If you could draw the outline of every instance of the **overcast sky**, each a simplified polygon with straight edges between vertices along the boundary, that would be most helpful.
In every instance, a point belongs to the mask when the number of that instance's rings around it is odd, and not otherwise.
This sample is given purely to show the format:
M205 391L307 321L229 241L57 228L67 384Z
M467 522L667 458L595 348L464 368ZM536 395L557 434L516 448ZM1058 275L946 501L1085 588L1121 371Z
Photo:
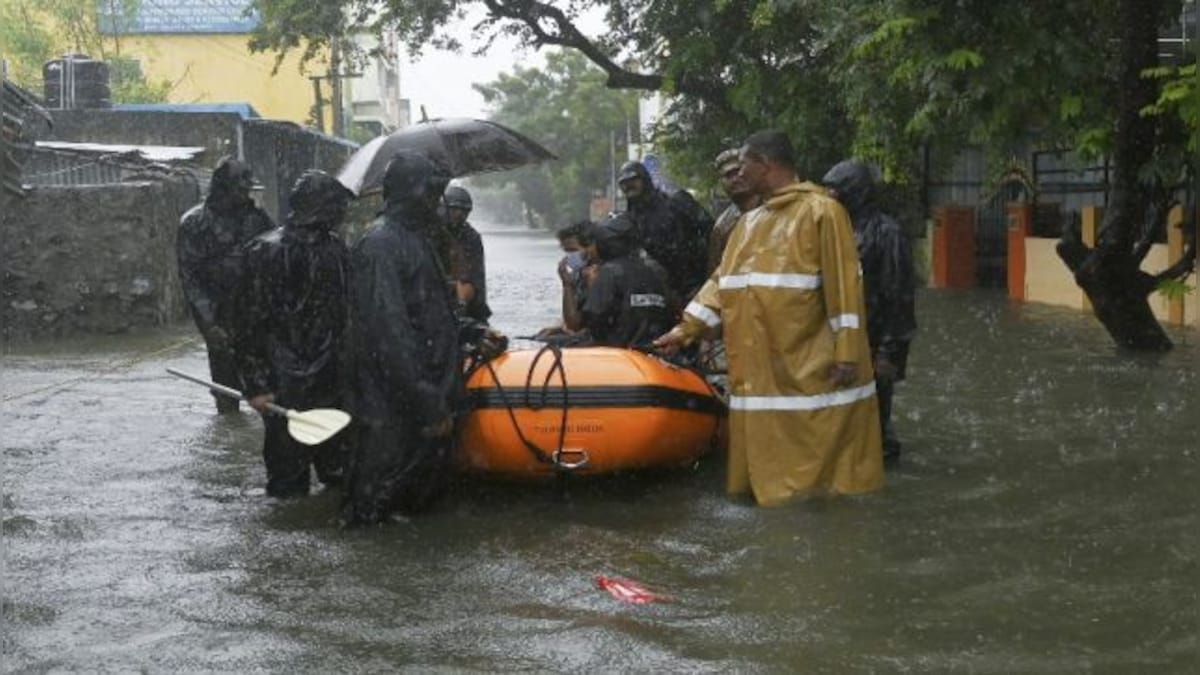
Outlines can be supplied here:
M514 66L535 67L544 64L544 59L541 53L521 48L512 39L498 38L485 57L472 57L471 52L483 43L472 38L470 28L475 22L469 18L456 26L455 35L464 45L462 53L456 54L431 49L427 49L419 60L402 65L401 74L401 95L411 101L412 121L421 120L421 106L424 105L429 118L446 117L486 117L484 100L470 85L493 81L500 72L511 72ZM589 36L604 28L602 14L594 13L585 17L578 25Z

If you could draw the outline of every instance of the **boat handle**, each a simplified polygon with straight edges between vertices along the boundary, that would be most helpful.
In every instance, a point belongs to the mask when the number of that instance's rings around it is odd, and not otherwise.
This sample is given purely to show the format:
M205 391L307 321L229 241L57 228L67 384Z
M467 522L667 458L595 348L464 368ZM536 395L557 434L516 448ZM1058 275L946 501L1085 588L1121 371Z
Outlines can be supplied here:
M568 471L572 471L586 467L589 463L589 457L587 451L582 449L571 449L566 448L557 450L553 454L553 462L556 468ZM579 456L580 459L573 461L564 460L564 455L570 455Z

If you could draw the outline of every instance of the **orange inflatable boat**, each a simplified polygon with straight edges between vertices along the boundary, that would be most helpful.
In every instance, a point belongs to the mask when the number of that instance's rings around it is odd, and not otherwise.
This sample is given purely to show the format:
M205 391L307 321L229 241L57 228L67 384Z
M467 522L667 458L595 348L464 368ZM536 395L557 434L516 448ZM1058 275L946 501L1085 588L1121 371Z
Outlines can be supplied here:
M700 375L641 352L607 347L548 348L511 351L475 369L466 382L470 408L459 437L459 458L464 470L508 477L548 477L563 473L592 475L655 467L689 465L712 446L724 407Z

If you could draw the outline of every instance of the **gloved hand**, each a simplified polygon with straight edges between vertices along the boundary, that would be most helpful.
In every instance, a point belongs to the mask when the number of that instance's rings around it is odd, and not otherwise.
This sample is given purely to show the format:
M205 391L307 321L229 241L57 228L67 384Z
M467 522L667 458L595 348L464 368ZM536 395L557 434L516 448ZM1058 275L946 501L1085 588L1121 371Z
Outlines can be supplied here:
M481 357L488 360L493 359L504 353L507 349L508 345L508 338L498 331L489 327L483 333L477 342L477 351Z

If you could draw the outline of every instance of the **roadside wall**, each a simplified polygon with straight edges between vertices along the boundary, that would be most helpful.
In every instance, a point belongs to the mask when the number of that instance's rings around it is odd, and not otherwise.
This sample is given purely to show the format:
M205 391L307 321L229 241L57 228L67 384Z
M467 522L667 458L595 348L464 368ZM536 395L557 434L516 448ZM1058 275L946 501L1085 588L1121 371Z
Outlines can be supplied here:
M175 244L179 218L184 211L200 199L196 181L176 176L169 180L102 185L35 188L0 213L0 303L0 336L5 342L88 333L118 333L170 323L185 316L177 274Z

